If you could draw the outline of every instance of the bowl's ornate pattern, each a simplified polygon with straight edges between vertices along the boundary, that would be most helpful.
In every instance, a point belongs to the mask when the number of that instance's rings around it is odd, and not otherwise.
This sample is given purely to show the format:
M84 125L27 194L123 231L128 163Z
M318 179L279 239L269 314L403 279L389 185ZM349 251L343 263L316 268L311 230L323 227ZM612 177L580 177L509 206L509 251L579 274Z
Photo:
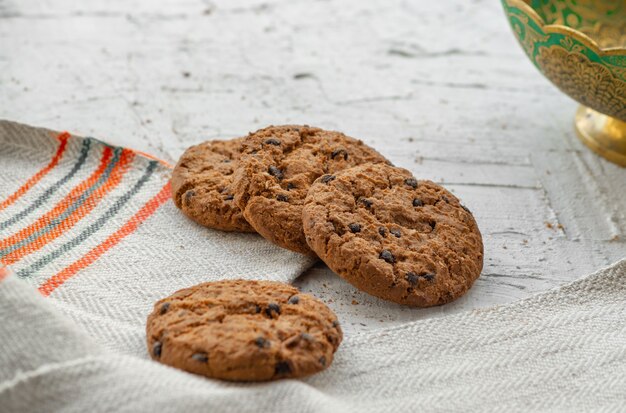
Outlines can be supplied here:
M612 74L606 66L590 61L584 54L570 51L565 47L551 46L540 50L536 59L537 63L542 69L544 75L560 88L564 92L584 105L595 109L600 112L626 121L626 82L621 81ZM586 93L590 90L595 93Z
M565 93L582 104L602 113L626 122L626 49L612 48L617 45L626 46L626 17L626 2L622 0L595 0L592 8L588 2L574 0L502 0L509 21L520 43L531 60L543 74Z
M626 46L626 2L622 0L531 0L530 5L547 24L560 24L581 32L593 39L602 49Z

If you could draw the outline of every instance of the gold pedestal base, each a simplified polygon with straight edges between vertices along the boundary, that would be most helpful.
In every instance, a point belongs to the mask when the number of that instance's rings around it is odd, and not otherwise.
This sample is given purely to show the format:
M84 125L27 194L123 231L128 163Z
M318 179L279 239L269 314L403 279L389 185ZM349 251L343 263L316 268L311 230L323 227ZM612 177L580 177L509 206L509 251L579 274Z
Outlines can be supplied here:
M576 130L579 138L586 145L601 156L612 162L624 167L626 167L626 123L617 119L603 114L584 106L580 106L576 114L575 121Z

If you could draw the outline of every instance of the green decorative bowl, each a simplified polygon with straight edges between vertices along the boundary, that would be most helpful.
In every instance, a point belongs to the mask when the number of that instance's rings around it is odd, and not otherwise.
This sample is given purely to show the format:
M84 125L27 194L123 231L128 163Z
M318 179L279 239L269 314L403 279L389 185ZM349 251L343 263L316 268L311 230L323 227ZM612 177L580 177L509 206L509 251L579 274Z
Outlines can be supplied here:
M576 112L575 123L578 136L586 145L605 158L626 167L626 0L501 0L513 30L525 52L537 68L562 91L583 105Z

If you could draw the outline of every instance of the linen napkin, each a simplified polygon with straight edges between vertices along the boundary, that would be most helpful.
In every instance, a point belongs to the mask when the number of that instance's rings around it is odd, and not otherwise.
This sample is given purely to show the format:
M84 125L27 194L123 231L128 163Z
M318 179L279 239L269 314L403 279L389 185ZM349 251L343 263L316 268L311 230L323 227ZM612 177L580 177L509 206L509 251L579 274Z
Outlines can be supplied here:
M311 264L311 260L273 247L255 235L224 234L198 227L177 213L168 198L167 168L155 160L98 142L5 122L0 125L1 216L2 262L11 266L0 270L0 412L173 412L270 411L274 412L553 411L623 411L626 404L626 259L574 283L513 304L409 323L403 326L346 336L330 369L309 378L257 384L223 382L196 376L151 361L146 353L144 325L153 301L179 288L209 279L232 277L267 278L289 281ZM88 192L100 178L80 186L100 169L104 175L115 158L105 182L120 174L119 182L106 192L105 183ZM90 141L82 166L76 168L86 145ZM125 155L132 158L117 170ZM79 207L62 206L83 200Z

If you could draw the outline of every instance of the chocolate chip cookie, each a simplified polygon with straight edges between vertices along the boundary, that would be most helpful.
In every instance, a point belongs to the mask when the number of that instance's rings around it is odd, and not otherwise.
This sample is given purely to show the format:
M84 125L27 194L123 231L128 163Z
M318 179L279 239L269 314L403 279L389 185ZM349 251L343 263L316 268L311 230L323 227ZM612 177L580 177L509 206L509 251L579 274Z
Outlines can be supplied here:
M322 176L311 187L303 209L303 223L307 241L311 247L331 269L359 289L380 298L411 306L426 307L447 303L463 295L479 276L483 265L483 247L481 235L471 212L451 193L430 181L417 181L408 170L384 164L369 164Z
M173 199L176 205L186 215L193 220L204 226L225 231L255 232L243 216L242 212L234 202L234 197L231 187L233 173L239 162L240 151L243 138L229 140L220 140L208 141L188 148L179 160L173 171L171 182Z
M329 366L342 339L342 333L335 315L325 304L310 295L301 293L290 285L267 281L226 280L201 284L179 291L155 304L153 312L148 317L146 330L148 350L151 357L159 362L194 373L214 378L238 381L257 381L301 377L321 371Z
M366 162L387 162L383 156L360 141L340 133L307 126L271 126L249 135L244 142L244 153L240 161L240 168L236 171L233 184L236 202L243 212L244 216L254 229L265 238L282 247L304 254L313 254L306 242L302 226L302 207L310 185L319 177L325 174L332 174L347 168Z

